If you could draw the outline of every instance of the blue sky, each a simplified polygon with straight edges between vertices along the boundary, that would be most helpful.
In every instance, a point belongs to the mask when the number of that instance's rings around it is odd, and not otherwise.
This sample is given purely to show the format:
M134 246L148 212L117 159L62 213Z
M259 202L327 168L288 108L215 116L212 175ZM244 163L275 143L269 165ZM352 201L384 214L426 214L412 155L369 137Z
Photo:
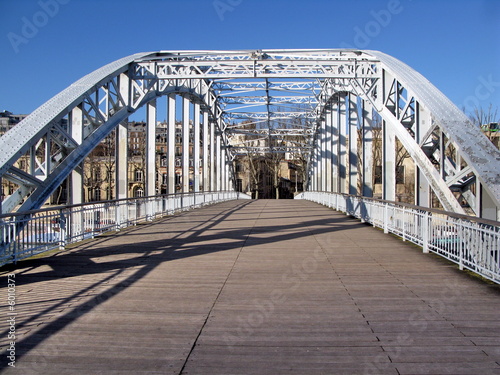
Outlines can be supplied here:
M2 53L1 61L0 110L9 110L15 113L29 113L82 76L112 61L137 52L164 50L219 49L223 50L250 49L336 48L350 46L355 48L379 50L394 56L411 66L425 76L457 105L469 109L473 105L500 107L500 0L354 0L350 1L324 0L129 0L0 0L0 45Z

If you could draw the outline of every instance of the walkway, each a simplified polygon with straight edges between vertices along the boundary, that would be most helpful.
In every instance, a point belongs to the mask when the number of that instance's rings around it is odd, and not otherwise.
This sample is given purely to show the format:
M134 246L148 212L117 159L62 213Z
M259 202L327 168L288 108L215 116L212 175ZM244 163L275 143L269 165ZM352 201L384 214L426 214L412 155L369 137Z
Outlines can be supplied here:
M369 226L311 202L291 201L233 201L189 212L88 241L67 251L43 258L21 262L16 267L1 273L1 367L6 374L217 374L301 374L500 374L500 288L458 271L455 266ZM10 370L5 352L7 340L7 272L14 272L16 285L15 368Z

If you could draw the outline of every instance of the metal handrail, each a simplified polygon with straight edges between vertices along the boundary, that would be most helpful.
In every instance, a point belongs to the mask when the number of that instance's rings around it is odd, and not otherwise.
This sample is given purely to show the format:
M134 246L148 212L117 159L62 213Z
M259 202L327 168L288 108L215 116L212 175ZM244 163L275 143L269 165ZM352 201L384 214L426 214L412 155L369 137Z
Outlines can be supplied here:
M40 253L56 249L64 249L67 245L79 242L109 231L118 231L129 226L207 205L235 199L251 199L248 195L232 191L183 193L136 198L103 201L74 205L51 207L33 211L19 212L0 215L0 266L9 263L13 263Z
M298 195L295 199L304 199L316 202L359 219L376 227L383 229L385 233L392 233L421 247L424 253L432 252L458 264L461 270L468 269L500 285L500 222L402 203L352 195L326 192L305 192Z

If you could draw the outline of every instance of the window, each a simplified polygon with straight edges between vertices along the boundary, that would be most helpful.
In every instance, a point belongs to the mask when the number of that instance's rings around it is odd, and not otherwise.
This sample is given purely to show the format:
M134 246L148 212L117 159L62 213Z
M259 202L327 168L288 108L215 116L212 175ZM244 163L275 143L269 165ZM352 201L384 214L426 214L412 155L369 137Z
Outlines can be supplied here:
M95 188L94 191L94 199L92 200L96 201L100 201L101 199L101 189L99 188Z
M101 170L97 168L93 170L93 175L94 181L99 181L101 178Z
M89 188L88 193L88 200L89 202L96 201L100 201L101 199L101 189L99 188Z
M144 190L141 188L136 188L134 193L134 197L137 198L144 197Z
M139 169L136 169L135 171L134 178L135 176L135 181L138 182L143 182L143 171Z

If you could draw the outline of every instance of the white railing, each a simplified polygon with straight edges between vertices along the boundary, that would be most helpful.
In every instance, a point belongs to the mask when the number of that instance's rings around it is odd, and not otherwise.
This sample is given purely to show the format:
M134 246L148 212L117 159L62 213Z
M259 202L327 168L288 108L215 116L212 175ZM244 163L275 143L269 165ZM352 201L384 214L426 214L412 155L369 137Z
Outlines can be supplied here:
M399 236L405 241L410 241L422 247L425 254L430 251L458 264L461 270L467 269L500 284L500 222L493 221L400 203L378 200L364 197L333 193L319 192L303 192L295 199L306 199L348 214L372 225L383 229L385 233L393 233Z
M108 231L117 231L129 226L207 205L235 199L251 199L247 194L228 191L225 192L189 193L89 203L78 205L44 209L21 213L15 213L0 215L0 265L17 261L47 251L60 248L61 250L67 245L91 238Z

